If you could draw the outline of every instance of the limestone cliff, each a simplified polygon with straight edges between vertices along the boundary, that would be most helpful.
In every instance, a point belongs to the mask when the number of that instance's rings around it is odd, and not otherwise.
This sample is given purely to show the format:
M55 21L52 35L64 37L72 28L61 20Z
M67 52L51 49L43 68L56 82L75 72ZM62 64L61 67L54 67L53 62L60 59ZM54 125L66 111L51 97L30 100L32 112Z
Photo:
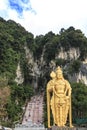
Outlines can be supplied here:
M24 81L24 79L23 74L21 70L20 64L19 62L17 68L16 72L16 76L15 81L16 81L18 85L23 83Z
M32 84L35 89L38 88L39 84L43 82L44 82L43 85L45 88L46 82L47 80L45 76L47 76L46 74L51 72L52 68L54 71L57 66L55 62L55 60L59 58L60 59L62 59L68 61L69 59L69 64L67 61L66 64L62 67L64 70L66 74L68 68L69 68L71 63L76 60L80 57L80 52L79 48L71 48L67 51L66 52L62 46L59 53L56 53L55 58L49 62L48 66L46 62L44 59L44 52L45 54L44 49L46 48L44 48L40 57L40 59L36 59L35 61L33 54L27 46L24 47L25 51L25 55L27 56L25 56L27 60L27 64L28 64L30 70L29 75L32 76ZM83 60L81 63L81 65L78 72L73 72L72 74L68 72L67 75L68 75L68 79L72 82L77 82L81 81L83 83L87 84L87 65L86 58L84 62ZM23 75L21 71L20 65L18 62L18 66L16 72L17 76L16 76L15 80L17 83L18 84L22 84L24 80L24 79Z
M56 58L59 58L67 60L67 59L74 60L78 59L80 55L80 51L79 48L71 48L67 51L63 50L65 49L61 47L59 54L56 54Z

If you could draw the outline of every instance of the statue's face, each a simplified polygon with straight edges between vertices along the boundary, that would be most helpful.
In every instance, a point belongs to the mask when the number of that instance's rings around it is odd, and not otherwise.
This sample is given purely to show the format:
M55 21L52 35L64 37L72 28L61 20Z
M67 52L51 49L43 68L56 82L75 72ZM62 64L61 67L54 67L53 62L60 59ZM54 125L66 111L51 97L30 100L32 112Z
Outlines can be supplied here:
M58 79L62 79L63 77L62 73L57 73L57 77Z

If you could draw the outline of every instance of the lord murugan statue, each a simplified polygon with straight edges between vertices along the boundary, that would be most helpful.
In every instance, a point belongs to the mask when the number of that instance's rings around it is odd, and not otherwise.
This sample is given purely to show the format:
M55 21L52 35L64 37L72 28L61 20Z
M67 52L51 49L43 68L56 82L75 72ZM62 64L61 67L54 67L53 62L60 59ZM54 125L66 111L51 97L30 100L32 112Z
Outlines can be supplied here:
M70 127L72 127L72 123L71 110L71 90L72 90L70 85L68 81L64 79L62 69L58 66L55 72L53 70L50 75L52 79L47 83L47 106L48 122L48 128L52 127L50 125L50 110L52 110L53 120L54 118L54 124L59 127L65 127L65 126L67 122L67 118L69 117L69 123Z

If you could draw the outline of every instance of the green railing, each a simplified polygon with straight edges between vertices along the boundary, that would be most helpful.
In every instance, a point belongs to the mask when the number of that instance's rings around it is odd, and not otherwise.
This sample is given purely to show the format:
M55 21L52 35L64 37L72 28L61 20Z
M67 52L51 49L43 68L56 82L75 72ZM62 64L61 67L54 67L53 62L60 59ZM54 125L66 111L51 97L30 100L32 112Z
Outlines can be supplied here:
M87 122L87 118L76 118L75 120L74 118L74 123L76 123L78 125L82 124L86 124Z

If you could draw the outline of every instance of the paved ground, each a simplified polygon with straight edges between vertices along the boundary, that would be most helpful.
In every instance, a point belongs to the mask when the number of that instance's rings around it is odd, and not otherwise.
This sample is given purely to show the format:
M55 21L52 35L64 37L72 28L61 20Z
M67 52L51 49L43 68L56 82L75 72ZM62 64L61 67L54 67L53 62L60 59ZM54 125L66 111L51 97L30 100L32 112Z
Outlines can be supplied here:
M22 124L25 124L30 121L34 124L38 124L43 123L43 94L35 96L32 97L30 102L28 102L25 113L23 119Z

